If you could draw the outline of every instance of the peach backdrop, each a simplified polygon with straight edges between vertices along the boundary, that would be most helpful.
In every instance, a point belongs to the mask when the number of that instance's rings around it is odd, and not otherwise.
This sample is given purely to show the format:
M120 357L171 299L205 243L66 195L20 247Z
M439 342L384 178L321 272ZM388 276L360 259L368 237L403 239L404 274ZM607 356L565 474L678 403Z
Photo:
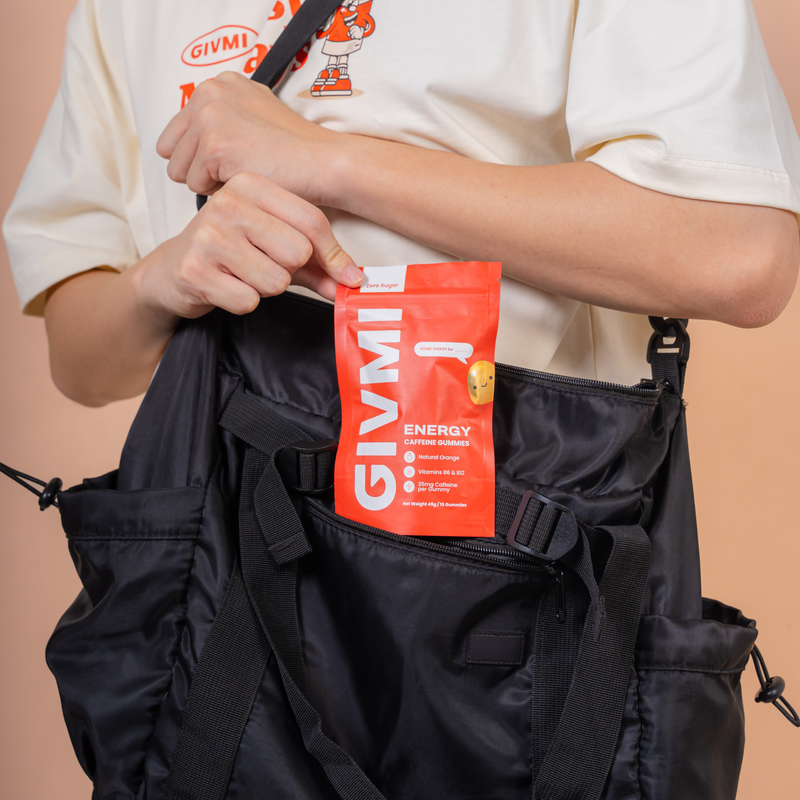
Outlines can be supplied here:
M707 322L693 322L687 398L704 570L704 593L738 607L759 621L759 643L770 667L788 681L787 695L800 709L800 630L798 626L800 539L796 520L800 486L800 416L795 393L800 389L800 291L779 320L766 329L742 331ZM0 479L0 746L0 797L18 800L88 800L92 788L73 756L61 715L55 683L44 664L44 646L57 620L80 589L55 510L39 514L34 496L4 478ZM84 409L61 396L50 382L43 324L20 315L4 248L0 251L0 460L45 479L57 474L69 485L113 469L139 401L128 401L98 410ZM0 214L5 214L57 88L65 25L75 0L5 1L0 7ZM776 711L751 702L757 683L751 666L743 680L748 736L739 800L797 797L800 736ZM800 4L795 0L754 0L764 39L796 119L800 122Z

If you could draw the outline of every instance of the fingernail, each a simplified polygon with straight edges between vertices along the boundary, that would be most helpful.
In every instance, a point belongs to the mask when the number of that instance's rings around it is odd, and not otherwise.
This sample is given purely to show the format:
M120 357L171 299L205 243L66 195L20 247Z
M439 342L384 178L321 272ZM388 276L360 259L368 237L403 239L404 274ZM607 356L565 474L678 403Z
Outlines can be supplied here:
M347 268L345 275L347 280L347 281L355 286L359 286L363 283L364 275L363 271L353 265Z

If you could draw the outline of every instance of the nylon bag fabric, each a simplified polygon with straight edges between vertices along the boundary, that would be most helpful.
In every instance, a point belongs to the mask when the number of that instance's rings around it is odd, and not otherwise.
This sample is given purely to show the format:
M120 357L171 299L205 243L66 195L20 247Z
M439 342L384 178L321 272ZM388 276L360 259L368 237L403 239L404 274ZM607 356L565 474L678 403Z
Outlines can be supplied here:
M425 540L400 537L353 523L334 514L332 493L289 493L289 508L303 524L266 579L295 582L291 602L267 608L252 600L252 577L263 565L249 555L247 534L269 549L275 491L259 491L272 462L224 422L236 395L313 441L338 439L341 416L334 355L333 309L329 305L288 294L263 301L254 313L240 318L218 311L181 325L169 346L130 432L117 471L59 493L61 516L83 590L59 623L46 650L77 756L94 783L96 800L199 798L326 800L341 797L578 800L548 778L560 769L579 780L594 764L557 765L577 696L595 713L603 707L575 687L605 686L604 671L578 676L594 643L614 636L612 607L603 629L591 583L611 597L607 581L613 557L611 531L646 530L650 554L648 581L630 611L639 630L625 672L617 724L608 731L574 714L585 735L577 752L601 753L607 738L610 764L595 796L611 800L734 800L744 741L740 678L756 636L755 624L735 609L701 597L697 537L683 406L679 395L651 382L632 389L497 366L493 428L498 496L495 539L481 540L494 551L472 551L454 539ZM574 515L591 556L589 571L566 555L554 564L527 556L505 540L525 493L533 491ZM179 786L177 763L192 758L191 746L208 755L193 763L210 772L202 791ZM244 644L225 651L215 618L239 613ZM299 645L274 625L262 631L257 621L270 615L297 625ZM219 742L183 723L217 715ZM362 789L341 789L344 773L364 775ZM304 715L307 706L318 713L324 742ZM237 696L235 713L217 687L225 684ZM215 648L226 656L208 668L207 654ZM212 763L228 759L230 774ZM321 751L345 755L317 760Z

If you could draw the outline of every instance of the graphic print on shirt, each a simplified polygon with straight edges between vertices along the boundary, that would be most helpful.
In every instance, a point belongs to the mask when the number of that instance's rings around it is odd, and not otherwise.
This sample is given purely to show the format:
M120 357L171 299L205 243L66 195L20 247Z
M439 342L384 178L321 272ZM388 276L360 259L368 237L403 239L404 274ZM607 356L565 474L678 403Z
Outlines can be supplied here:
M370 12L372 0L345 0L332 16L325 27L316 33L317 39L325 39L321 52L328 57L328 64L319 74L312 86L310 92L313 97L338 97L354 95L349 72L349 56L360 50L364 40L374 32L375 24Z
M186 46L181 54L181 60L185 65L195 67L207 67L229 62L241 61L237 63L231 63L229 68L243 72L246 76L253 74L273 44L266 45L258 42L260 34L252 28L240 25L222 25L196 38ZM301 5L301 0L276 0L267 22L279 20L286 16L286 24L297 12ZM310 48L310 43L306 43L296 55L288 71L297 72L306 62ZM194 81L179 86L182 95L181 100L181 109L189 101L196 86Z

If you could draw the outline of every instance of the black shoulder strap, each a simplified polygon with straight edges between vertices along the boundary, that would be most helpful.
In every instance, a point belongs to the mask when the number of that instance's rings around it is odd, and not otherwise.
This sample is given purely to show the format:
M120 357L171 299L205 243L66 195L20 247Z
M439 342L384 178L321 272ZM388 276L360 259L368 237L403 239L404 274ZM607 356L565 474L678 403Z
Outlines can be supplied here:
M336 11L342 0L305 0L300 8L290 21L252 76L252 80L273 88L295 55L328 18Z
M341 0L305 0L268 52L250 79L272 88L276 85L291 61L301 48L341 4ZM197 208L199 211L208 199L207 195L197 195Z

